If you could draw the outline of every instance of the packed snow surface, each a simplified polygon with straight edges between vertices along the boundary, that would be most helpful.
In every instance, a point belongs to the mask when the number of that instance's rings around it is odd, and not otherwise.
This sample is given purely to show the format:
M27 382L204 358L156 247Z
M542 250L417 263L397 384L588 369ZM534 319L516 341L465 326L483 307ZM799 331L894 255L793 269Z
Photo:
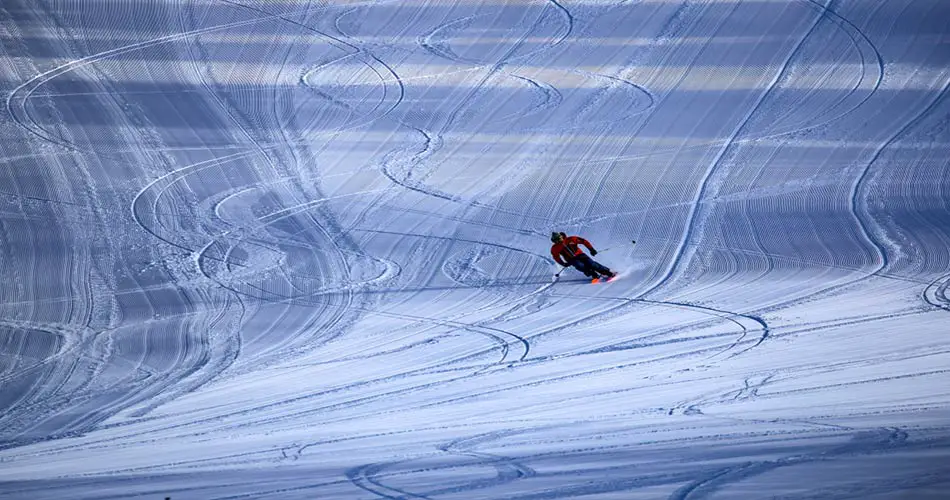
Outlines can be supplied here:
M937 499L950 495L950 7L946 0L438 0L427 1L143 0L4 0L0 6L0 155L0 497L15 499L637 499ZM549 253L551 231L582 235L600 251L595 258L623 275L615 282L593 285L572 268L559 275Z

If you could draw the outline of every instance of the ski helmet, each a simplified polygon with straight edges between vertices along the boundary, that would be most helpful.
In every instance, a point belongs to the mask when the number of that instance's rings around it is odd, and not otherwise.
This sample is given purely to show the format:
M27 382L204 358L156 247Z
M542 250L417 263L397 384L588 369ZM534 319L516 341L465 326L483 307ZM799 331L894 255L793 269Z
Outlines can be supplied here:
M551 241L553 242L557 242L564 237L564 233L558 232L552 232L551 235Z

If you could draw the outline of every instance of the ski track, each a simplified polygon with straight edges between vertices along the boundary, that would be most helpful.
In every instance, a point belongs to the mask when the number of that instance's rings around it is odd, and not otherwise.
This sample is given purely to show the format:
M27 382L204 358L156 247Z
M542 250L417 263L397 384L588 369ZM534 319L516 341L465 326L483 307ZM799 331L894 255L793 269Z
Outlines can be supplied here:
M0 428L0 490L14 498L386 498L390 499L644 497L680 500L767 494L778 499L927 494L946 486L950 431L945 422L949 347L942 331L950 306L947 210L947 59L927 41L947 34L930 21L948 13L936 0L859 5L835 0L716 2L708 0L496 3L451 1L291 4L233 0L145 2L135 8L108 0L95 0L79 9L66 0L0 5L6 100L0 131L6 167L0 170ZM594 286L571 275L553 281L546 234L555 229L583 234L625 279Z

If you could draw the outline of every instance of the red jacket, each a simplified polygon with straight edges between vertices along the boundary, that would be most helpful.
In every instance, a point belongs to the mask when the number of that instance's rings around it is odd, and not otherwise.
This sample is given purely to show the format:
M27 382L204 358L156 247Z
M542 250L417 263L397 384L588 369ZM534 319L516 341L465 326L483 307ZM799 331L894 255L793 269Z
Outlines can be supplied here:
M591 251L595 250L589 241L578 236L568 236L560 242L554 244L551 249L551 253L553 257L560 265L565 266L577 256L583 253L578 245L584 245Z

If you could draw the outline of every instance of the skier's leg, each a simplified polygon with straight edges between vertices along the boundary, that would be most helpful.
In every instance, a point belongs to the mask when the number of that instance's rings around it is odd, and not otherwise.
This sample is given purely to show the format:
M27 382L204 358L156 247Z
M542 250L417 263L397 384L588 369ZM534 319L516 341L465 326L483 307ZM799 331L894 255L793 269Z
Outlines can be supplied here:
M586 276L592 278L596 278L597 274L588 267L585 263L577 261L573 265L573 267L582 273Z
M591 278L595 278L598 276L597 273L592 270L590 264L591 261L589 257L585 255L581 255L574 258L571 263L573 267L587 276Z
M591 265L590 266L593 270L602 275L607 277L611 277L616 274L611 270L605 266L591 259L590 261Z

